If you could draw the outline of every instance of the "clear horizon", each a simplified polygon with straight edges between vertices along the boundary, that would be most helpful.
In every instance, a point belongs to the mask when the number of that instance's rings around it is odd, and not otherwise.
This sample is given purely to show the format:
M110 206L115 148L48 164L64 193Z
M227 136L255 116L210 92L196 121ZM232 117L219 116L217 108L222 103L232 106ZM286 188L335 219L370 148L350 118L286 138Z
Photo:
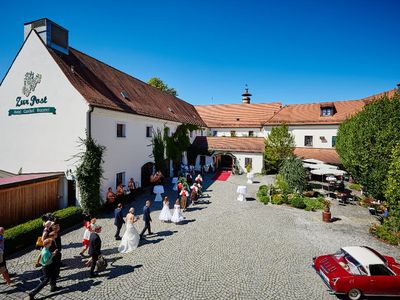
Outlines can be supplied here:
M70 46L98 59L145 82L152 77L158 77L178 91L178 97L194 105L241 103L241 95L247 83L252 95L252 103L275 102L290 104L359 99L396 88L396 84L400 82L400 61L398 57L400 42L398 38L400 1L336 1L332 3L321 3L317 1L282 1L278 3L270 1L196 1L189 4L184 1L154 1L149 3L122 1L111 6L105 1L68 2L68 5L44 1L40 5L23 0L3 4L0 22L3 32L0 38L0 79L4 77L23 42L23 24L41 18L48 18L69 30Z

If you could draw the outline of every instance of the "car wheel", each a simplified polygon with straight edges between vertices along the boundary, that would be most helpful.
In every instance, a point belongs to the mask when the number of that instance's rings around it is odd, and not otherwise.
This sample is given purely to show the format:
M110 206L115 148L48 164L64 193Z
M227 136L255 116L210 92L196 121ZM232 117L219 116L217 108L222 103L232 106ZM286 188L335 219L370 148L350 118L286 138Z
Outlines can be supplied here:
M362 294L360 290L358 289L351 289L348 294L348 298L351 300L357 300L361 299Z

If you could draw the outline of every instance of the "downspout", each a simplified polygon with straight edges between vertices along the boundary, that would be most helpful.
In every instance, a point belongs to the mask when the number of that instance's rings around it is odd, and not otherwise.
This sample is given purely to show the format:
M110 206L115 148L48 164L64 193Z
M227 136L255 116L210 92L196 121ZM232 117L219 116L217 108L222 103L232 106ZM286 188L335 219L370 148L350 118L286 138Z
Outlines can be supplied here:
M87 137L90 138L91 138L91 115L94 110L94 107L93 106L89 104L89 110L87 112Z

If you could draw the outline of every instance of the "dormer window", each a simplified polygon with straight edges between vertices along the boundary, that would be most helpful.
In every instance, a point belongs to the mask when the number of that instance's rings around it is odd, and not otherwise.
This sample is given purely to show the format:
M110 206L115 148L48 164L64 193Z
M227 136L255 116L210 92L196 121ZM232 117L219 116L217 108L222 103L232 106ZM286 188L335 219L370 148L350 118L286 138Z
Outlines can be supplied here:
M320 107L321 111L320 112L320 116L325 117L329 116L333 116L335 112L335 107L333 103L323 103L325 104L321 104Z

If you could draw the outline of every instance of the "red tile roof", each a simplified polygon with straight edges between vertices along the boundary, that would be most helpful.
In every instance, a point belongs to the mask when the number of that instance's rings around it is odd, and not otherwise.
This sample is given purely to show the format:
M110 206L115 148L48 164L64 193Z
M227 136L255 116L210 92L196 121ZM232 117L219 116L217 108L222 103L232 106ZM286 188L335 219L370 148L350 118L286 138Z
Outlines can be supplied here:
M358 100L340 101L316 103L289 105L285 106L268 121L264 124L269 125L284 123L290 125L313 124L339 124L346 120L346 119L359 112L363 109L365 105L386 94L390 97L393 96L396 90L393 90L375 95ZM335 113L331 116L321 116L321 108L332 106L334 106Z
M312 148L302 148L298 147L300 148L296 148L295 147L294 154L300 158L305 159L309 159L311 158L323 161L323 162L331 164L339 165L341 164L339 156L336 151L335 149Z
M135 78L112 67L77 50L70 47L68 55L57 52L48 47L48 50L71 83L87 101L92 106L113 110L129 113L142 115L156 118L201 126L206 126L194 107L194 106L182 100L167 93L161 91ZM127 95L126 99L121 93Z
M203 150L216 151L216 150L223 151L243 152L262 153L264 152L264 138L248 137L209 137L197 136L194 141L193 145Z
M214 105L194 106L208 127L213 128L236 128L243 127L253 128L255 127L260 128L282 107L281 103L269 103L247 104L244 103L240 104L228 104Z

